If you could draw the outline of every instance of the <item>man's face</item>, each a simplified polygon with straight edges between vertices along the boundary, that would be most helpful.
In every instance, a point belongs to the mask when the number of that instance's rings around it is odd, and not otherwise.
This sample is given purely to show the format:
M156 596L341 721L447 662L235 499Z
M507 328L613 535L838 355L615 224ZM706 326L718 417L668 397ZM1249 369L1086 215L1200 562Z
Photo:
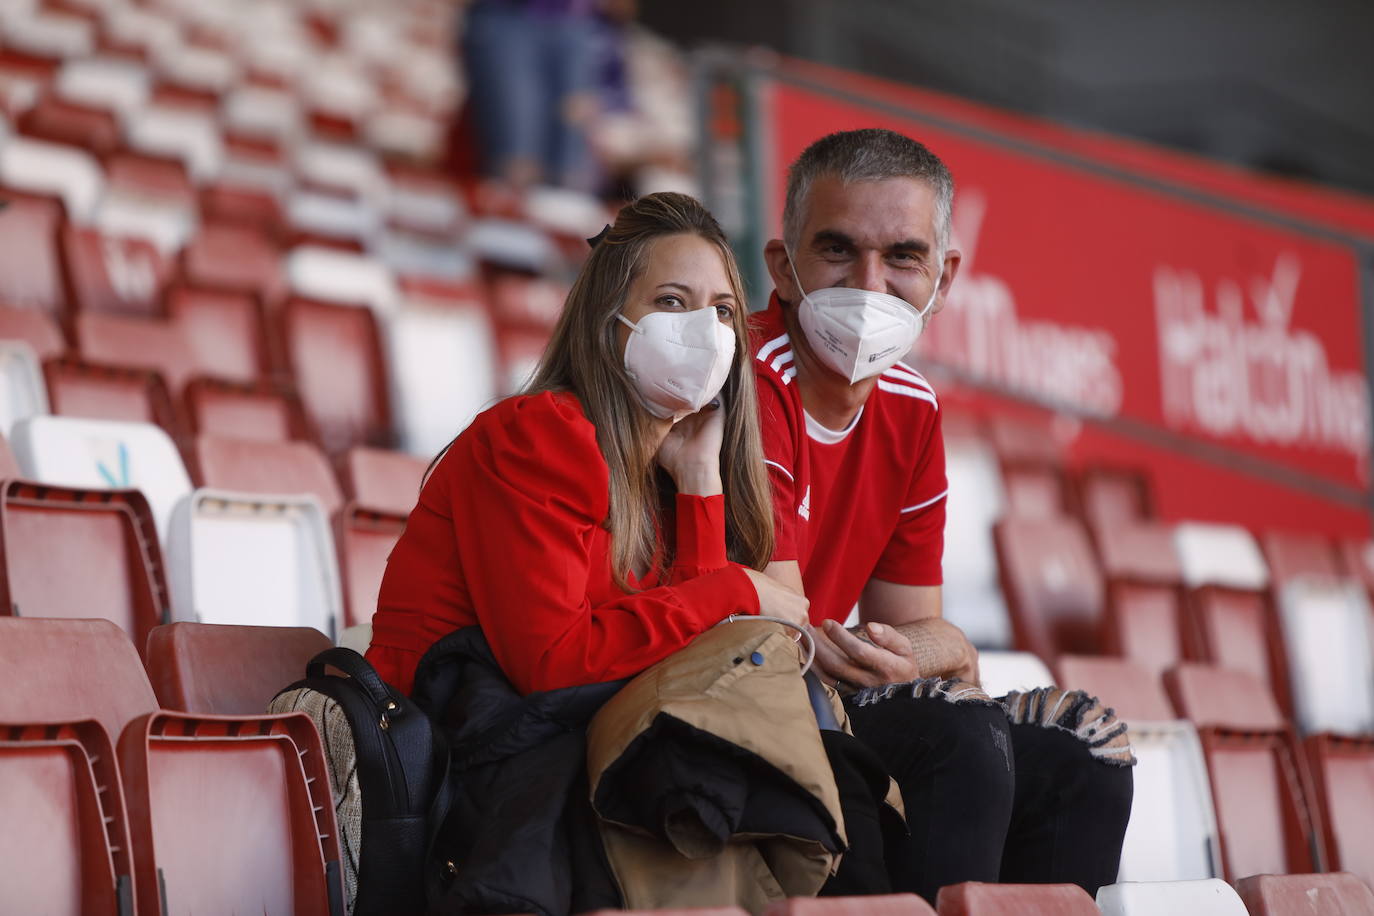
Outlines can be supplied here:
M886 293L899 297L917 309L924 308L938 282L942 288L932 312L942 307L945 291L957 268L960 253L951 250L940 262L935 225L935 191L924 181L902 178L846 183L828 174L814 181L803 207L804 220L795 257L796 272L805 292L826 287L848 287ZM778 259L779 243L770 243L769 268L781 296L793 304L802 298L785 260Z

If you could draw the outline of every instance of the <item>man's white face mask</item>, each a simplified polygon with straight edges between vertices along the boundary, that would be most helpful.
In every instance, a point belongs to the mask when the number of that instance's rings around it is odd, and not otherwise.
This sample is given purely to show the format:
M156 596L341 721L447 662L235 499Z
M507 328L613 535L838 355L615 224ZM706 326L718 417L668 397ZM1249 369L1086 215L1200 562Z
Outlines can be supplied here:
M924 308L918 309L901 298L885 293L846 287L827 287L806 293L797 274L793 257L789 252L789 265L803 297L798 309L798 318L813 352L830 369L853 383L879 374L892 366L914 346L923 331L939 290L939 273L930 297Z
M670 418L675 422L699 410L717 396L728 377L735 351L736 339L734 330L721 322L714 307L682 312L651 312L634 324L622 314L616 317L632 330L624 354L625 368L634 381L642 403L657 418Z

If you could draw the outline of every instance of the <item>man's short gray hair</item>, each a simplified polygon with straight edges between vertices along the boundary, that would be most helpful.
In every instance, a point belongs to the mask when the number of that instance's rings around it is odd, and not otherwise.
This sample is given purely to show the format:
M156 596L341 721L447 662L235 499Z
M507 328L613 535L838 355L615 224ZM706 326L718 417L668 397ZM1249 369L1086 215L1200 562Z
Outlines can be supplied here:
M790 251L796 252L805 218L804 205L816 179L825 175L835 175L844 183L902 178L911 178L927 182L935 192L935 224L937 255L947 250L949 241L954 183L950 172L941 160L923 144L896 132L876 127L829 134L808 146L789 169L783 218L784 240Z

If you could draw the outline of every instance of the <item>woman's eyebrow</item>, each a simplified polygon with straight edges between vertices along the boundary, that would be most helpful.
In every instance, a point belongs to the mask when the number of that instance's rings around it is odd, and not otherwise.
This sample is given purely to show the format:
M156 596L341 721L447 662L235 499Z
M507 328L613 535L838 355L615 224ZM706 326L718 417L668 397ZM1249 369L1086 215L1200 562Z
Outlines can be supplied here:
M655 289L663 289L667 288L676 289L691 295L695 291L689 286L682 283L672 281L660 284ZM733 292L718 292L712 298L713 301L728 299L733 301L735 297Z

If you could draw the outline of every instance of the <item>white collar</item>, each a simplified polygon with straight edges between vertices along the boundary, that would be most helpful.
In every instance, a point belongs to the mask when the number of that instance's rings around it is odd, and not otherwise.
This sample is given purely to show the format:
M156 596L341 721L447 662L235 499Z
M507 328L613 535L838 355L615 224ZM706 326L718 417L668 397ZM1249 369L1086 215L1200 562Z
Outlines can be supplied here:
M859 410L850 422L844 429L836 431L824 426L807 412L803 410L808 437L817 442L828 445L833 445L844 441L857 424L863 413L865 405L861 405Z

